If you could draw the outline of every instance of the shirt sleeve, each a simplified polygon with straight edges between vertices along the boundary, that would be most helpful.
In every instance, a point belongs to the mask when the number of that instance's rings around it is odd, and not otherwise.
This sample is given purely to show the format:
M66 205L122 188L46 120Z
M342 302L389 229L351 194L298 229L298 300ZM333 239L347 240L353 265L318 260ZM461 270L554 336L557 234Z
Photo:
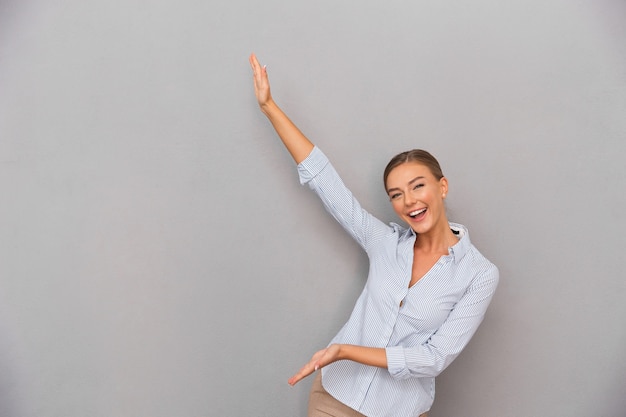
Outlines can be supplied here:
M388 367L391 376L397 379L405 379L413 377L436 377L457 357L471 339L482 321L499 281L499 271L492 263L489 268L475 279L450 313L446 320L427 342L419 346L411 347L395 346L386 348Z
M326 209L351 236L367 251L369 244L377 238L394 231L390 226L383 223L363 209L352 193L346 186L326 156L317 146L310 153L298 166L298 171L301 185L307 184L318 196Z

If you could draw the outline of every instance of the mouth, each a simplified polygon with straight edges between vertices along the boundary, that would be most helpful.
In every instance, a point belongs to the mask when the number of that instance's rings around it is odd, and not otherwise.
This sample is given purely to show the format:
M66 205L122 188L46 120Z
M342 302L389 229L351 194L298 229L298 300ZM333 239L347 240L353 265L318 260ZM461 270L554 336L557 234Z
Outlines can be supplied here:
M408 213L409 217L416 220L423 218L427 210L427 208L422 208L422 209L411 211L413 212Z

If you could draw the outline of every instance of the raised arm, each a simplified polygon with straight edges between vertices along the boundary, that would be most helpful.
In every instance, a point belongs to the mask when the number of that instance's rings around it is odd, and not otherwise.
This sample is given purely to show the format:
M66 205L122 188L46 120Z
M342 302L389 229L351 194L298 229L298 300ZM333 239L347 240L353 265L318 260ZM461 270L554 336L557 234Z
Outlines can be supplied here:
M253 73L254 85L256 97L261 110L266 116L272 124L278 135L297 164L303 161L310 153L314 146L306 137L278 106L274 101L271 95L269 81L266 67L260 65L256 56L252 53L249 58Z

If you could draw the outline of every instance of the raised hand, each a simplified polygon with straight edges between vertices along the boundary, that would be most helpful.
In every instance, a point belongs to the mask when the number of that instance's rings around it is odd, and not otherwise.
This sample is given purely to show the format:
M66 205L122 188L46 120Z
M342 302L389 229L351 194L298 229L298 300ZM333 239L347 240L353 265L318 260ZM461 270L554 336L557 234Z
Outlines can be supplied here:
M260 107L262 108L272 101L268 76L266 66L261 66L255 54L251 54L249 58L250 64L253 71L253 76L255 92L256 97Z
M308 140L297 127L278 106L272 99L266 67L261 67L255 55L251 54L249 59L253 72L254 85L256 97L261 110L269 119L277 133L296 162L299 163L307 157L314 147L313 143Z

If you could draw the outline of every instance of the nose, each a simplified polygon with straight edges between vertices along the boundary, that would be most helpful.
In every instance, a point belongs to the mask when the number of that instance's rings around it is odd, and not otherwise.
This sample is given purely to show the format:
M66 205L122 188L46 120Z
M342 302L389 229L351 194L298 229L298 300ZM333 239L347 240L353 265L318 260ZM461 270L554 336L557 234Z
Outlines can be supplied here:
M406 206L410 206L414 204L417 200L416 196L413 193L409 192L405 194L405 198L404 201Z

